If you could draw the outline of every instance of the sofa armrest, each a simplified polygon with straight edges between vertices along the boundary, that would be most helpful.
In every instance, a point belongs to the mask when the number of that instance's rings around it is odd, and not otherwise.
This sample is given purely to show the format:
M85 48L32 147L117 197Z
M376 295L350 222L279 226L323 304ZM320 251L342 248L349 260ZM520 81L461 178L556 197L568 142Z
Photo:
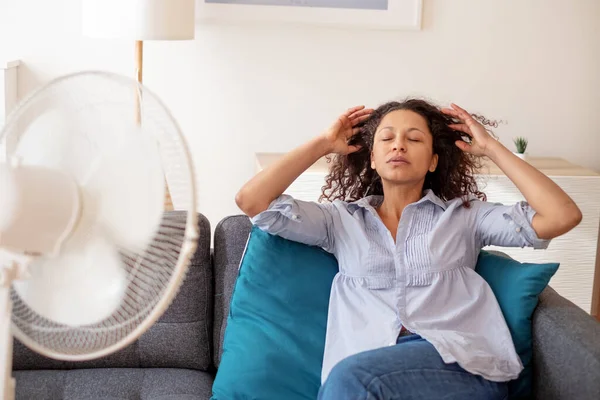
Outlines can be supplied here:
M549 286L540 296L540 301L533 317L533 362L534 376L533 380L535 399L576 399L580 400L591 399L600 399L600 324L595 319L571 302L562 297Z

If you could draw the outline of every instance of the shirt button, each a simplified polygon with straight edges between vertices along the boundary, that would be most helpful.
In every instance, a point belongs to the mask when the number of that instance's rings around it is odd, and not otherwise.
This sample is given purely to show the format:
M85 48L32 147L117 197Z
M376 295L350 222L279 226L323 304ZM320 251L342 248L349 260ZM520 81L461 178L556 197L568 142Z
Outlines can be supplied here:
M521 232L522 228L521 227L517 227L516 230L516 232Z
M292 218L293 220L297 220L298 219L298 215L294 214L293 213Z

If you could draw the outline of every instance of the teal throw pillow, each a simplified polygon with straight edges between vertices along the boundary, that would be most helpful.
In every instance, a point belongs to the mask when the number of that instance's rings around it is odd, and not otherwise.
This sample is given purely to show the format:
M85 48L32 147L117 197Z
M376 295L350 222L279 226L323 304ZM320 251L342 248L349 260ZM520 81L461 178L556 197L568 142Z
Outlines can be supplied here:
M547 286L550 280L559 267L559 263L521 263L511 258L482 251L480 254L476 268L476 272L480 274L489 285L497 299L511 334L516 350L522 361L524 368L518 379L509 382L509 392L510 398L517 399L526 398L531 395L532 375L532 317L538 302L538 296Z
M330 291L333 278L338 271L338 265L335 257L319 248L305 245L265 233L253 226L240 267L231 302L224 340L222 357L213 387L213 400L259 399L264 400L313 400L317 398L320 383Z

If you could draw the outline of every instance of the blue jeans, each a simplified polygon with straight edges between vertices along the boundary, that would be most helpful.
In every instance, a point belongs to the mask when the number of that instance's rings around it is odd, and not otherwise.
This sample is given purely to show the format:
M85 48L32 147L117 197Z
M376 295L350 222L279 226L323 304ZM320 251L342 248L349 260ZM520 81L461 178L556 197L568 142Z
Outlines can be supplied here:
M507 382L491 382L480 376L469 373L455 363L446 364L432 345L417 335L399 337L397 345L364 352L351 356L339 362L331 371L319 392L318 400L415 400L419 399L452 400L456 399L479 400L503 400L508 398Z

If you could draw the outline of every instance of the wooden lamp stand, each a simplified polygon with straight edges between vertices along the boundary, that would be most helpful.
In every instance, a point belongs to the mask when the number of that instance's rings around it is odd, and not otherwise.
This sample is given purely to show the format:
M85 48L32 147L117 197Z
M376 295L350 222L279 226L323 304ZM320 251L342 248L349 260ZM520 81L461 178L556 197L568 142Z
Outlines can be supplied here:
M138 83L143 84L143 41L137 40L135 43L135 52L136 74L136 79ZM167 181L165 180L165 193L164 206L166 211L170 211L174 210L174 208ZM139 91L135 97L136 101L136 122L141 125L141 99L142 93Z

